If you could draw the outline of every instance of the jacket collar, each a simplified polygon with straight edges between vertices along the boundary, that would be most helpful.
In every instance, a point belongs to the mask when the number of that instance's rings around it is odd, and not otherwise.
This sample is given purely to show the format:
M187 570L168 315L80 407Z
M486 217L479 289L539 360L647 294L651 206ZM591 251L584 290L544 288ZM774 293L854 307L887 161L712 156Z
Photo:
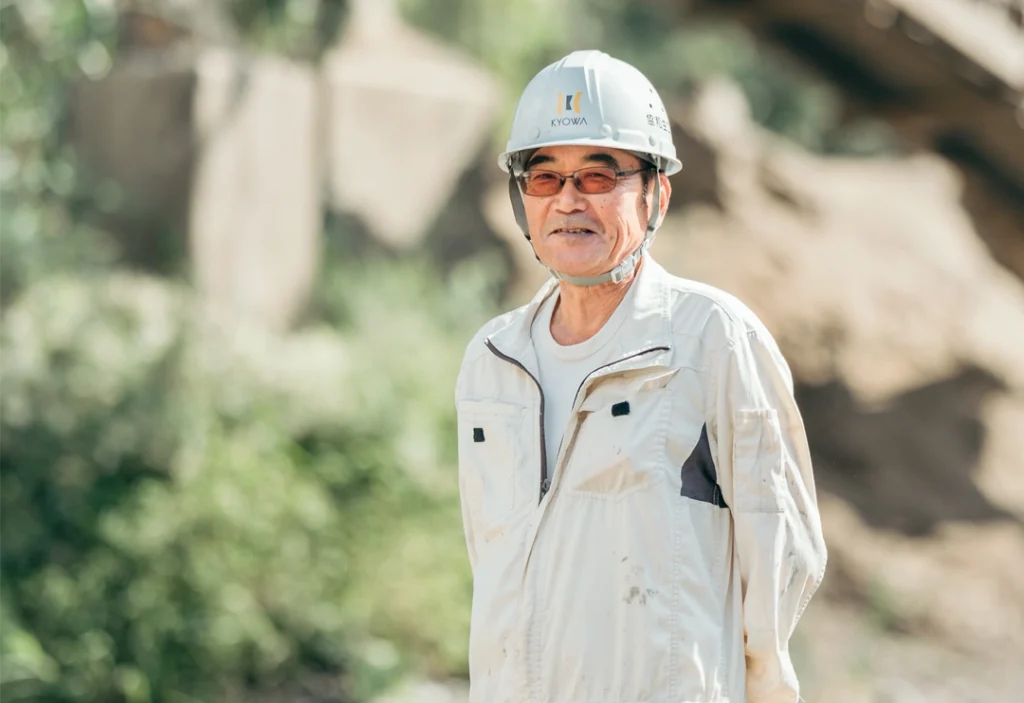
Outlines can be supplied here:
M631 356L643 350L658 347L671 348L671 330L669 274L646 252L641 267L632 285L637 287L635 294L631 299L632 305L619 332L622 356ZM518 361L536 377L539 370L531 334L532 323L544 301L558 291L558 281L552 278L545 283L530 302L510 317L510 321L487 337L484 342L495 348L502 354Z

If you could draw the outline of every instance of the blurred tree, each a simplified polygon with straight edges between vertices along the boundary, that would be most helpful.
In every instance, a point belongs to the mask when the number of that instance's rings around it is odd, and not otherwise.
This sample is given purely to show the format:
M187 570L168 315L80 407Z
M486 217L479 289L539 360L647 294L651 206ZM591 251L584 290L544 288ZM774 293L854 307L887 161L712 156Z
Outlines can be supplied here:
M62 139L66 84L73 78L84 75L98 77L110 69L117 17L109 4L75 0L56 0L44 3L16 0L0 4L0 196L4 211L0 221L0 300L5 306L20 287L53 272L74 269L83 273L106 269L117 257L112 241L85 220L86 213L122 207L118 190L111 183L91 181L80 174L75 158Z
M348 14L348 0L223 0L229 14L248 45L260 49L311 60L318 60L335 39Z
M451 390L464 342L493 294L482 272L462 271L455 286L445 289L426 267L391 263L334 270L320 297L323 318L343 320L337 332L321 325L284 340L241 327L211 328L195 316L191 292L155 279L117 273L101 281L50 278L27 289L4 315L0 333L3 396L0 400L0 523L4 535L1 693L5 700L87 701L135 700L363 700L412 664L440 674L464 671L469 583L455 492Z
M446 290L428 266L338 267L328 261L309 325L333 324L340 332L320 330L287 342L233 331L215 339L196 324L190 292L171 283L119 273L117 245L96 223L95 215L126 206L116 188L84 171L64 142L65 90L70 79L103 76L114 61L119 33L112 3L59 0L53 3L9 2L0 5L0 81L2 283L0 469L1 571L0 697L8 701L364 700L413 665L447 675L464 670L469 585L451 468L454 464L451 388L465 339L492 312L479 275L459 274L460 285ZM334 35L302 12L286 13L292 29L276 27L273 6L251 2L248 12L238 7L246 43L298 55L318 52ZM344 2L316 3L317 16L343 21ZM410 329L418 329L415 355L404 348Z

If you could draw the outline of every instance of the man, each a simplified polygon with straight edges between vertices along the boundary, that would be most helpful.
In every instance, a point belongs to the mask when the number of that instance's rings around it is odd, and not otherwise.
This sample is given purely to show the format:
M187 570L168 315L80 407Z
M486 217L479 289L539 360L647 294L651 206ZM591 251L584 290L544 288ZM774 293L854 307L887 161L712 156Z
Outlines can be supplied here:
M743 303L715 288L671 276L645 253L672 195L668 176L680 170L662 101L640 71L599 51L575 52L542 70L523 91L501 166L510 173L510 197L518 220L537 257L554 276L529 304L487 323L467 347L457 385L459 477L466 540L474 578L469 660L472 703L769 703L798 701L798 683L788 653L788 639L824 573L826 557L809 454L787 364L767 330Z

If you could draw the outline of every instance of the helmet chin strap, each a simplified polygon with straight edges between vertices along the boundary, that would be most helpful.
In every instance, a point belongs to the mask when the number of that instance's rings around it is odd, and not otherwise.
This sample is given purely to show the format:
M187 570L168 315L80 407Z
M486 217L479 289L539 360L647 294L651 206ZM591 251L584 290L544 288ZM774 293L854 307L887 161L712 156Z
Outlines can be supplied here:
M636 249L613 269L600 275L589 277L573 277L546 267L554 278L574 285L586 287L598 285L609 282L618 283L626 279L635 269L647 249L654 240L660 217L660 168L655 179L651 212L648 222L644 239ZM511 202L516 220L526 239L531 242L522 196L515 177L510 170L509 193Z

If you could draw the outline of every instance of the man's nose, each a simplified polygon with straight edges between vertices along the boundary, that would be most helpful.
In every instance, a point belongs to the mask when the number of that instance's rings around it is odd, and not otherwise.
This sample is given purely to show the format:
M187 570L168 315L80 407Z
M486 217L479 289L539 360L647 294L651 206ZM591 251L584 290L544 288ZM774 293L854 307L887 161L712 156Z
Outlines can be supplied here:
M587 201L584 195L576 187L574 180L570 177L564 183L561 189L555 196L555 201L554 206L557 211L563 213L569 213L581 211L586 208Z

